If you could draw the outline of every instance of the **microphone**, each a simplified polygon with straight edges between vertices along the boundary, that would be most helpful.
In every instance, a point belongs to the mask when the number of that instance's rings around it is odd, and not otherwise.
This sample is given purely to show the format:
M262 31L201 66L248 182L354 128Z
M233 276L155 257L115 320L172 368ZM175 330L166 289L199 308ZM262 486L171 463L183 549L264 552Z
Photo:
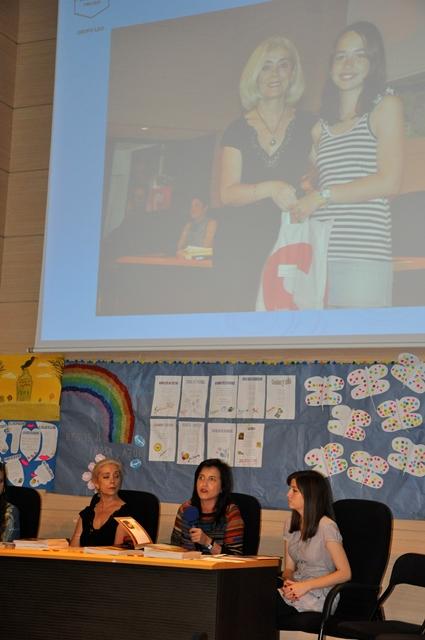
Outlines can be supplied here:
M197 507L193 506L190 506L184 511L183 515L183 519L185 523L188 527L189 529L195 527L197 527L199 522L199 511Z
M198 527L199 523L199 516L200 516L198 508L194 506L190 506L183 512L183 521L189 530L194 527ZM197 543L194 544L196 550L200 550L203 548Z

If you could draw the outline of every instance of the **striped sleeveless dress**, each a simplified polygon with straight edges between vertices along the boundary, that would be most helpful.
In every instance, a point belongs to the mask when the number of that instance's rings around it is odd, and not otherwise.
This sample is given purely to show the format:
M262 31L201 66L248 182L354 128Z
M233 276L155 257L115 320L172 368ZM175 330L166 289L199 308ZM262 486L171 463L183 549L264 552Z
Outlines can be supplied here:
M391 215L387 198L377 198L368 201L346 204L329 204L313 213L316 220L333 220L334 222L329 243L328 256L329 261L390 261L392 256L391 243ZM344 183L373 174L377 172L377 140L370 128L369 115L364 113L351 129L341 134L332 134L325 122L321 120L321 135L317 151L316 161L319 174L320 188Z

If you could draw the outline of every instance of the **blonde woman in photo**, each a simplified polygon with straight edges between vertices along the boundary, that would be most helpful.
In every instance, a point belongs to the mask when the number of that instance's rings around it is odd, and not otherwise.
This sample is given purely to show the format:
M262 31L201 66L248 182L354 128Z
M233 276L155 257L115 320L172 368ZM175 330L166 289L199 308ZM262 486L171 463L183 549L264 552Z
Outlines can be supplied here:
M224 288L226 279L230 282L237 282L237 299L224 301L225 310L254 310L263 266L277 238L281 220L281 211L295 204L303 176L307 172L311 147L311 128L314 122L313 116L299 108L298 104L304 92L304 80L299 53L293 43L286 37L276 36L267 39L257 46L247 61L240 80L240 96L243 112L239 118L230 124L223 134L220 186L221 199L226 208L222 229L219 223L215 265L223 274L221 281Z

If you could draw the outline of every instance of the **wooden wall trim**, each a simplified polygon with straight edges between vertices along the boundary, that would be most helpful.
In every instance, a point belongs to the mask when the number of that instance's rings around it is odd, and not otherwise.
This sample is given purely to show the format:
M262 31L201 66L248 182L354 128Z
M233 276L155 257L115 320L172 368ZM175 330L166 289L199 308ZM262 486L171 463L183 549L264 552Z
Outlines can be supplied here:
M56 38L57 19L58 11L58 0L16 0L19 5L18 43L23 43ZM73 6L74 2L70 0L69 5Z
M0 5L0 32L11 40L16 43L18 36L19 14L19 0L1 0Z
M0 86L0 101L12 107L14 103L14 92L16 71L17 53L17 44L1 33L0 34L0 75L1 79Z

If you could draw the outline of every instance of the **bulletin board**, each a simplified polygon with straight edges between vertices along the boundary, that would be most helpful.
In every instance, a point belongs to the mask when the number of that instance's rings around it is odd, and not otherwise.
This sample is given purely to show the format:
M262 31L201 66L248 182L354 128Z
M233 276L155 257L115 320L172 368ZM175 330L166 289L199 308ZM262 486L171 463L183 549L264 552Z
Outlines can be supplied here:
M14 485L51 490L54 485L56 453L58 440L61 390L61 381L64 363L63 357L57 354L46 356L32 354L18 355L2 354L0 358L0 461L5 464L8 482Z
M66 361L62 381L61 414L54 491L67 494L92 495L91 468L102 456L118 458L124 465L124 488L152 491L161 501L179 503L191 496L196 465L206 457L221 458L232 466L235 490L255 495L265 509L286 509L287 474L299 469L316 469L329 477L335 498L362 498L379 500L388 504L397 518L420 519L425 512L425 457L424 416L425 364L413 354L403 353L393 363L277 362L216 362L90 362Z

